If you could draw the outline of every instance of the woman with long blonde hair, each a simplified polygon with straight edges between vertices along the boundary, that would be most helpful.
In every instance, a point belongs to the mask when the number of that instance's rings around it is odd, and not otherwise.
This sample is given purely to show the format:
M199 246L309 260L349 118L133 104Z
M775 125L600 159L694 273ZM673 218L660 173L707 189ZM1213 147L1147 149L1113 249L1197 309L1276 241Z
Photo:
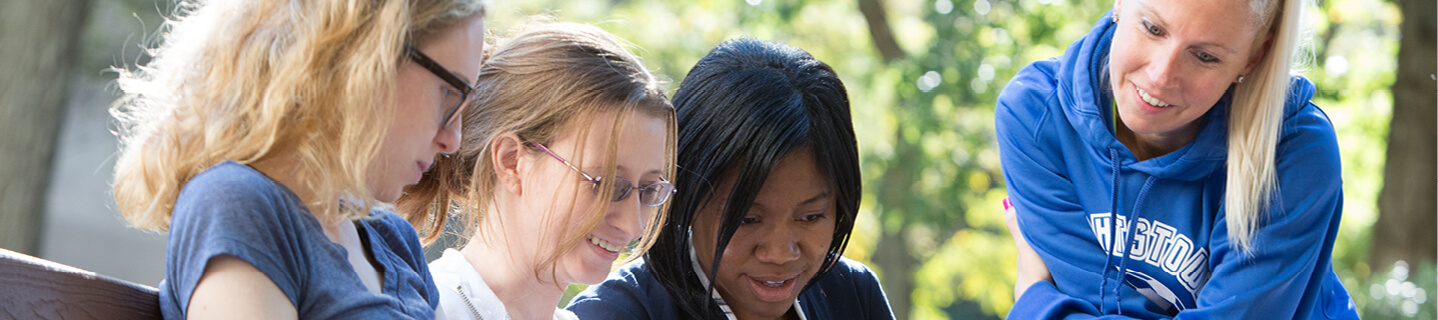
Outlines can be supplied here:
M1010 200L1009 226L1018 250L1016 301L1008 317L1022 319L1088 318L1265 319L1357 318L1348 294L1332 270L1331 255L1341 216L1342 188L1336 136L1327 116L1310 100L1317 89L1307 78L1291 74L1300 43L1306 0L1116 0L1113 9L1061 57L1035 62L1017 73L1000 95L996 113L997 137Z
M476 82L475 100L464 116L464 143L456 154L437 163L435 173L409 189L399 203L401 210L412 215L446 212L457 202L460 233L469 241L457 250L449 249L430 265L442 297L438 312L445 319L574 319L573 313L555 308L569 283L595 284L603 280L621 255L636 257L645 253L665 215L665 205L675 189L667 180L674 172L675 111L648 69L611 34L593 26L550 22L524 25L490 48Z
M416 183L440 153L453 153L460 145L459 119L479 68L484 35L483 0L332 0L310 1L252 0L181 1L145 65L121 73L118 83L125 96L113 106L122 147L115 169L114 194L122 215L136 227L168 232L165 279L160 285L161 307L166 318L322 319L327 318L432 318L438 298L414 227L408 221L429 221L427 216L400 216L371 206L397 200L405 186Z

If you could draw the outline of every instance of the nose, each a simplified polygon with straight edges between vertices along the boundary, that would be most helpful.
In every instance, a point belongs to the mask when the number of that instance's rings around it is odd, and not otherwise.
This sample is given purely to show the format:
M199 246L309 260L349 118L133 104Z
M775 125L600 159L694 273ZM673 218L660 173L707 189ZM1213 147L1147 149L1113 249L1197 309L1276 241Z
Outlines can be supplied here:
M649 209L640 205L637 194L632 194L620 201L611 203L609 207L609 213L606 218L609 224L620 230L627 240L631 240L639 238L643 233L645 217L644 210Z
M441 154L451 154L456 152L460 144L462 137L462 122L456 119L442 125L436 135L434 141ZM456 118L460 115L455 115Z
M1176 86L1178 83L1178 78L1179 68L1178 63L1183 51L1177 48L1168 50L1157 50L1151 55L1150 60L1146 68L1146 72L1153 86L1160 88L1167 88Z
M760 237L760 243L756 245L755 252L755 257L762 262L774 264L784 264L796 260L800 258L801 250L797 237L796 231L783 226L772 226L764 230L765 233Z

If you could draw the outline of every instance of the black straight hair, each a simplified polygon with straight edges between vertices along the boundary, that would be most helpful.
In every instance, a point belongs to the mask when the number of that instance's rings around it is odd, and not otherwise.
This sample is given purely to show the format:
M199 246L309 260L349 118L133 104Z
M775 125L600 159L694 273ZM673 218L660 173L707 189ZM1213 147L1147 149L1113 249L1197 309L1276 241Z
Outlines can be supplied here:
M851 234L861 195L861 184L856 141L845 87L831 67L798 48L749 38L741 38L724 42L699 61L686 76L674 96L678 130L676 186L681 192L672 199L669 219L662 227L656 243L645 255L646 264L688 318L701 319L723 318L723 313L710 298L716 272L707 272L709 287L702 285L692 267L690 255L690 229L698 211L711 203L723 205L721 224L711 266L717 271L724 250L757 196L772 169L786 156L798 151L811 151L816 166L830 183L836 204L834 236L818 272L805 286L806 291L838 262ZM735 176L728 199L712 199L726 174Z

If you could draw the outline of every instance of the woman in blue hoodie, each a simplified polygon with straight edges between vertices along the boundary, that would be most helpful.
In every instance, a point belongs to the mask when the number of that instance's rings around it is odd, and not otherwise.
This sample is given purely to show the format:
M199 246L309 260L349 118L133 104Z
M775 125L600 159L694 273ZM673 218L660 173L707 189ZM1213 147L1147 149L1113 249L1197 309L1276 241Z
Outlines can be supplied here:
M1016 301L1008 317L1018 319L1088 318L1273 319L1357 318L1350 299L1331 268L1331 251L1339 225L1342 197L1339 155L1333 127L1321 110L1309 101L1315 90L1310 80L1289 74L1302 29L1303 0L1117 0L1114 9L1060 57L1036 62L1021 70L1002 91L995 119L1003 169L1014 210L1009 219L1019 252Z

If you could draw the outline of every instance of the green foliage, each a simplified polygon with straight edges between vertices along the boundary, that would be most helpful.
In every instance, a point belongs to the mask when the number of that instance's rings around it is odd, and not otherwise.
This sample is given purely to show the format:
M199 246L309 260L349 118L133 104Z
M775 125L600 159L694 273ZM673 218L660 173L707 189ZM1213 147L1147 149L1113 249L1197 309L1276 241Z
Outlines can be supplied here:
M1378 273L1367 279L1344 279L1345 286L1354 299L1355 303L1360 306L1360 312L1367 319L1438 319L1438 313L1434 306L1438 297L1438 285L1434 285L1438 274L1433 261L1426 261L1416 266L1411 266L1407 262L1399 261L1388 271Z
M911 288L910 292L888 292L891 298L912 303L893 307L915 319L1002 317L1013 303L1014 251L998 202L1005 196L993 134L993 113L996 96L1010 77L1030 62L1059 55L1071 42L1082 36L1113 3L1065 0L928 0L883 2L903 58L884 62L869 33L868 24L854 1L698 0L493 1L489 25L498 35L536 13L547 13L562 20L595 24L635 44L633 48L661 78L670 80L670 93L694 63L722 40L750 36L800 47L836 68L849 91L861 152L865 191L859 221L846 255L887 274L885 288ZM1326 0L1309 14L1315 31L1304 74L1317 82L1321 92L1315 101L1329 114L1337 128L1344 165L1345 214L1334 253L1334 266L1367 318L1432 316L1433 262L1424 262L1405 280L1429 293L1423 313L1403 313L1403 302L1370 293L1372 285L1385 286L1398 272L1373 272L1366 264L1382 171L1391 93L1399 16L1395 6L1380 0ZM908 282L906 287L887 282L892 278ZM896 251L898 259L880 258Z

